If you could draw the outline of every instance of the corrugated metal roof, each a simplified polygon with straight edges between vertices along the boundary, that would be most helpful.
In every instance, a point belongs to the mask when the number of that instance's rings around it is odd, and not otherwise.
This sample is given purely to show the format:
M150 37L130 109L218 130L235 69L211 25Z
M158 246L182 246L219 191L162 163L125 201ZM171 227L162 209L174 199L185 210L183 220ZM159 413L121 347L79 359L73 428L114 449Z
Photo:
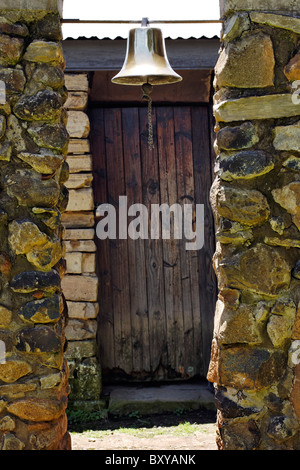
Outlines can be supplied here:
M65 39L73 38L74 39L83 38L90 39L94 38L101 39L111 39L122 38L127 39L129 30L135 27L139 27L140 23L135 26L134 24L85 24L75 24L67 23L62 25L63 37ZM178 39L192 39L207 38L220 37L222 25L219 23L176 24L167 24L154 24L153 27L157 27L161 29L165 38Z

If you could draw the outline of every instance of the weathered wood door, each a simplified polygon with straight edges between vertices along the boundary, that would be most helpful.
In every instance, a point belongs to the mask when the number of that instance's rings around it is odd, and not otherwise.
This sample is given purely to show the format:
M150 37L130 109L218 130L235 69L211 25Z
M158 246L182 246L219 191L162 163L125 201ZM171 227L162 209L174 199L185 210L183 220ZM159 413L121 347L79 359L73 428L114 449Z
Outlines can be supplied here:
M92 130L91 134L94 165L94 188L96 204L109 203L115 207L118 220L119 196L127 196L128 207L135 203L143 203L150 211L151 204L205 204L205 240L202 250L186 251L184 239L134 239L112 239L98 240L99 312L98 340L100 361L104 378L132 378L136 380L165 380L205 376L209 362L216 291L216 286L211 262L214 250L214 235L213 220L209 205L209 190L212 182L211 165L209 116L208 107L204 105L186 106L153 106L152 118L154 135L154 150L148 150L147 111L146 107L122 107L96 108L91 111Z

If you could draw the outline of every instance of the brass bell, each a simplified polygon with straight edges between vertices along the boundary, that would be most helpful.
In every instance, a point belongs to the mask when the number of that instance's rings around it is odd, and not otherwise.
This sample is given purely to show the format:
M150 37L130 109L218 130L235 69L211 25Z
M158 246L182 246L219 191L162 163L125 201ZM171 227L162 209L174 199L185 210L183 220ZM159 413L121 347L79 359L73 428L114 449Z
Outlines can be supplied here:
M116 84L127 85L138 85L142 86L143 95L142 100L148 101L148 143L149 149L153 149L153 133L151 116L152 102L150 95L152 91L152 85L161 85L174 83L182 80L182 77L173 70L169 63L166 52L162 32L159 28L148 27L148 18L143 18L141 27L129 30L125 60L122 68L120 72L112 78L112 82Z
M142 85L146 83L153 85L171 84L182 80L182 77L175 72L170 65L167 56L162 31L158 28L147 27L147 19L143 19L141 27L132 29L129 31L127 43L127 47L125 59L123 66L120 72L111 79L113 83L125 85Z

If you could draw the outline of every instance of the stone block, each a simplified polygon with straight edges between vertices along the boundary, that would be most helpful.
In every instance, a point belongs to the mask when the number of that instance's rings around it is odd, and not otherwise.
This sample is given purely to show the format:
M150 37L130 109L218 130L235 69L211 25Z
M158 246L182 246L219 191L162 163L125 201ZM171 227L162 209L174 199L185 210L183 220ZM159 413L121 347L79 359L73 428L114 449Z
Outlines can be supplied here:
M254 96L236 99L231 99L220 102L214 105L214 114L217 122L226 122L243 121L263 119L273 119L285 117L298 116L299 114L299 105L293 102L291 94L272 94L274 95Z
M85 358L91 357L95 357L97 353L97 347L96 340L94 339L89 339L91 340L73 341L69 341L68 344L68 348L65 354L65 358L69 360L72 359L77 359L81 361Z
M255 11L250 13L250 17L251 21L256 23L269 25L270 26L288 30L300 35L300 19L292 16L285 15L281 15L269 13L264 13ZM282 11L289 11L289 8L282 8ZM289 7L288 2L285 2L287 7ZM280 4L283 0L277 2ZM270 8L265 9L270 11Z
M296 80L300 80L300 50L289 62L284 69L284 73L288 80L292 82Z
M95 252L96 250L96 246L93 240L67 240L63 243L65 244L66 253L81 252Z
M9 405L8 404L8 409L9 413L15 415L21 419L29 421L37 422L50 421L57 419L61 416L65 409L66 405L60 400L55 400L39 398L25 398L17 400Z
M253 226L261 224L268 219L270 212L269 206L267 200L263 194L256 190L252 190L222 186L218 180L216 180L211 189L211 203L215 213L230 220L235 221L248 226Z
M69 170L70 174L74 173L85 172L91 172L92 170L92 157L89 153L85 155L68 155L67 160L67 162L69 166Z
M294 374L294 378L293 387L291 395L291 402L293 405L296 414L299 420L300 418L300 364L298 364L295 368Z
M97 328L97 321L93 319L83 319L85 320L70 318L67 326L65 330L66 338L70 341L78 341L96 338Z
M98 297L98 280L96 276L92 276L88 275L87 276L73 275L65 275L62 281L62 289L66 299L74 301L85 301L96 302Z
M66 210L69 211L87 211L94 210L94 203L93 192L92 188L82 188L77 190L71 189L69 191L69 199L68 204Z
M285 186L281 188L273 189L272 193L274 200L290 213L292 216L293 223L297 226L298 230L300 230L300 181L294 181Z
M271 297L279 295L281 291L289 287L291 278L291 267L283 256L274 248L258 243L257 245L232 256L231 258L225 258L219 261L218 266L216 266L220 287L228 287L240 289L246 289L253 292Z
M83 111L86 109L88 101L88 94L87 92L75 91L69 91L67 100L66 101L64 107L69 110Z
M89 88L88 78L87 74L71 74L67 73L65 76L65 84L68 91L83 91L87 92Z
M84 229L66 229L63 237L65 241L66 240L93 240L95 235L95 229L91 228L90 229L86 229L82 228Z
M66 274L94 273L95 273L95 265L96 267L95 258L95 254L91 253L73 252L68 252L65 254L66 266Z
M249 343L253 345L262 343L262 338L253 313L253 308L246 304L242 304L236 309L231 309L225 306L219 299L216 306L215 319L214 334L219 344L224 344Z
M285 368L285 354L281 351L275 351L262 348L252 348L248 346L237 346L221 350L218 363L219 373L219 383L227 387L232 387L241 390L259 390L265 387L269 387L279 380L283 375Z
M275 127L274 132L274 139L273 144L276 150L291 151L295 151L300 152L300 121L296 124L285 126L279 126Z
M269 87L273 85L274 68L275 62L271 38L267 35L260 33L246 33L241 38L227 44L220 54L215 69L215 80L218 87L257 88Z
M78 252L71 252L65 254L66 266L66 274L78 274L82 273L82 253Z
M86 211L88 212L64 212L62 215L62 223L64 227L69 228L87 228L94 227L94 213L92 212Z
M24 60L31 62L40 63L50 63L53 65L59 65L64 66L64 62L62 46L57 42L38 40L34 40L28 46L24 55Z
M219 149L226 150L241 150L246 148L250 148L258 142L259 140L255 126L250 122L245 122L239 126L229 127L225 127L219 130L216 135L216 143Z
M84 139L88 137L90 130L90 123L87 114L81 111L67 111L68 119L66 128L71 138L77 138Z
M71 390L69 398L71 401L78 400L82 400L89 401L98 400L100 396L101 392L101 369L99 364L96 358L87 358L81 362L76 369L76 378L70 378L70 384Z
M222 180L230 181L235 180L248 180L265 174L271 171L274 167L274 160L272 156L265 151L257 150L245 150L230 156L225 155L227 154L221 154L219 158L219 164L220 170L219 174Z
M235 12L240 11L256 11L293 12L297 13L299 9L295 0L220 0L220 13L221 17L228 14L233 11Z
M96 267L96 255L93 253L82 253L82 272L85 273L95 273Z
M88 139L80 139L70 138L69 140L68 153L71 154L81 154L90 153L90 144Z
M63 7L63 0L0 0L0 10L25 10L34 12L35 11L39 12L43 12L44 15L48 13L58 13L62 15Z
M99 309L99 305L98 303L86 302L75 302L67 301L68 310L68 314L70 318L86 319L94 319L97 317Z
M20 38L11 37L5 34L0 34L0 66L13 66L17 64L21 58L23 52L24 40Z
M90 188L92 185L93 178L93 174L91 173L73 173L75 174L70 174L68 180L65 182L65 186L69 189L73 189Z

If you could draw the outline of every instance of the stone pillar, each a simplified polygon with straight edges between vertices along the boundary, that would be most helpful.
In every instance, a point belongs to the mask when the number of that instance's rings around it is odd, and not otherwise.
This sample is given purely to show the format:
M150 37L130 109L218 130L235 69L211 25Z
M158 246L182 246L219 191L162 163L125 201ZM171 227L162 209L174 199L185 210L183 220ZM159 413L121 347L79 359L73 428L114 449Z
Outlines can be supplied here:
M65 343L66 305L61 290L61 278L64 272L61 215L68 203L68 194L64 184L68 175L65 159L68 141L68 134L65 127L66 115L63 106L66 99L66 90L64 84L64 62L61 45L60 2L47 0L0 0L0 78L1 82L0 125L0 182L1 186L0 203L0 273L0 416L0 450L70 450L70 438L67 432L67 421L65 412L68 394L68 367L64 357Z
M220 54L215 70L214 114L216 121L216 177L211 190L211 202L215 216L217 246L213 261L219 287L219 294L215 315L214 334L208 380L214 382L218 412L218 448L228 450L300 450L300 442L300 207L300 102L298 90L300 83L300 19L296 17L296 2L289 0L223 0L221 4L221 15L225 20Z
M69 191L69 202L61 220L65 228L64 236L66 251L66 274L62 282L63 292L67 302L69 318L66 334L68 342L67 358L70 372L70 382L69 410L76 410L95 411L103 407L103 403L100 399L101 391L101 369L97 357L97 346L96 342L98 305L98 278L96 274L96 259L94 202L92 184L93 180L92 165L92 159L89 140L90 124L87 112L89 87L89 76L84 73L67 73L65 77L65 82L68 93L68 98L64 106L67 111L68 117L67 129L70 136L67 159L70 174L66 186Z

